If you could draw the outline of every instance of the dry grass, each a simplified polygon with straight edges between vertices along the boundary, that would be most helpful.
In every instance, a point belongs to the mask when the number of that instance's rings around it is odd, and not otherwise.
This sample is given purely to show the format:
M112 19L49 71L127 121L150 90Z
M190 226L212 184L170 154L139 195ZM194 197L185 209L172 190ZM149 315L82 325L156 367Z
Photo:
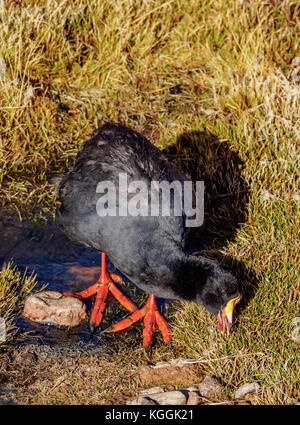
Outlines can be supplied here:
M134 395L139 384L135 377L135 369L120 356L109 354L102 348L96 348L92 345L84 347L80 343L71 348L63 347L38 346L29 344L20 346L10 354L4 354L7 367L5 373L0 376L4 382L8 380L13 389L6 397L8 401L12 402L16 401L23 404L37 404L41 405L48 404L124 404L129 397ZM36 360L27 361L33 353Z
M20 314L22 301L30 294L37 284L35 277L34 275L27 276L23 275L10 263L6 264L0 272L0 318L4 319L5 323L5 332L6 336L5 341L0 342L0 343L9 342L15 337L18 331L15 322L16 315Z
M15 208L22 215L53 214L55 206L54 190L47 182L47 177L71 164L79 148L95 128L105 121L122 122L145 134L179 166L187 170L195 177L205 177L209 182L208 204L212 213L206 221L206 229L214 239L205 240L204 247L222 249L224 254L234 258L246 273L245 284L258 286L241 311L235 334L227 341L217 332L214 320L199 307L186 304L177 312L173 323L176 352L205 359L218 358L205 364L209 371L222 378L230 393L240 384L253 379L263 385L254 402L278 404L297 402L296 383L300 373L296 342L291 338L292 320L299 312L299 284L297 266L299 247L298 207L299 137L299 77L295 59L299 54L299 4L295 1L224 0L118 1L25 1L1 1L0 46L0 156L1 208ZM226 198L225 207L220 203L215 211L214 191ZM212 140L221 140L219 149L212 148ZM220 158L226 159L228 165L221 164Z

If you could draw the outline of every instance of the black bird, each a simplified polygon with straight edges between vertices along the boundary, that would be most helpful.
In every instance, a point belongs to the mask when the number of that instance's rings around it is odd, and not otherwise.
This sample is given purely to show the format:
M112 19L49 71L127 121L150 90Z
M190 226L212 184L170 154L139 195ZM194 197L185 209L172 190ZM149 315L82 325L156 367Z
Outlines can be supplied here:
M152 182L179 182L183 185L189 179L168 162L161 152L140 134L120 124L105 124L94 132L77 156L75 164L57 183L57 189L61 205L57 208L56 218L57 222L69 238L74 241L101 252L102 265L100 278L93 286L79 293L64 293L82 298L97 294L89 325L92 331L100 324L105 306L105 300L109 290L132 314L122 321L109 327L107 331L115 331L123 329L144 316L145 325L143 346L147 349L152 345L156 322L166 342L171 340L171 332L168 324L158 311L154 296L173 299L183 299L203 305L208 311L217 316L222 332L227 328L228 335L231 329L233 308L240 300L237 281L234 276L216 264L204 258L186 253L186 241L189 229L186 224L188 218L184 210L179 215L175 213L175 192L171 198L170 215L164 215L161 210L154 216L149 214L151 204L149 195ZM120 277L114 274L108 274L106 270L106 253L115 266L135 284L150 295L146 305L140 310L114 285L113 280L120 281ZM183 192L178 191L179 197L183 197ZM140 191L147 187L148 192Z

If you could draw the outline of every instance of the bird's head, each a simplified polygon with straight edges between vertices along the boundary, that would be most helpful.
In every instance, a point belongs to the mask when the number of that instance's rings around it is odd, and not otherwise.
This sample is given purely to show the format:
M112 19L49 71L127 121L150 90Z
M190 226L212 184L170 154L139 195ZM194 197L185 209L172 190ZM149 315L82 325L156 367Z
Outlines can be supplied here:
M208 278L200 294L200 302L206 309L217 317L220 329L223 333L226 328L228 336L230 334L232 326L233 314L234 306L242 299L238 291L238 284L236 278L228 272L222 272L208 277Z
M197 279L195 274L195 281L199 282L196 286L196 294L194 301L204 306L208 311L216 316L221 330L223 333L226 329L228 336L231 331L234 307L241 299L239 292L237 279L231 274L218 265L210 261L200 257L198 257L198 268ZM201 284L199 281L200 278Z

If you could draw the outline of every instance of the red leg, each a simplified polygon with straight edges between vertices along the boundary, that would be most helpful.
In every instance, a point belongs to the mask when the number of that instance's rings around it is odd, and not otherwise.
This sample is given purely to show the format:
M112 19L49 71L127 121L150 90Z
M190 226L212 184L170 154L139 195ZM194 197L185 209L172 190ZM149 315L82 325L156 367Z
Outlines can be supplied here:
M163 336L165 344L171 342L171 331L169 326L167 322L163 317L158 310L155 299L154 295L150 295L146 304L143 308L134 312L133 314L119 322L111 326L104 331L111 332L116 332L124 329L128 327L143 317L144 319L145 327L143 331L143 344L144 348L148 351L153 343L153 339L155 331L155 324L156 322Z
M73 296L80 299L84 299L96 294L96 298L94 306L91 315L90 322L90 326L92 333L99 324L100 324L103 317L103 313L106 305L105 303L109 290L121 304L131 312L137 311L137 308L116 286L111 279L117 280L118 282L122 281L121 277L115 274L109 275L106 270L106 254L101 252L101 272L99 280L93 285L85 290L78 293L68 292L64 293L65 296Z
M98 282L93 285L85 290L82 291L77 293L71 292L64 292L63 295L67 296L71 296L75 297L79 299L84 299L89 297L93 295L97 292L99 285L99 283Z
M143 332L143 346L146 350L147 351L149 350L152 344L155 332L155 309L149 309L149 311L145 314L144 319L144 324L145 326ZM154 302L156 305L155 300L153 295L150 295L149 300L151 296L152 297L153 297Z
M108 287L110 291L114 296L128 311L133 312L137 310L137 306L130 301L115 285L111 280L108 285Z
M98 327L101 322L103 316L103 312L106 306L105 301L107 297L108 293L108 289L107 285L100 284L99 288L97 292L95 303L91 314L90 322L90 326L91 332L94 332L95 328Z
M142 318L145 314L145 307L143 307L143 308L136 311L131 315L117 323L113 325L112 325L103 332L115 332L120 331L128 327Z
M158 310L155 312L155 316L156 322L163 336L164 341L165 343L169 343L171 341L172 335L170 327L166 320L163 317L159 311Z

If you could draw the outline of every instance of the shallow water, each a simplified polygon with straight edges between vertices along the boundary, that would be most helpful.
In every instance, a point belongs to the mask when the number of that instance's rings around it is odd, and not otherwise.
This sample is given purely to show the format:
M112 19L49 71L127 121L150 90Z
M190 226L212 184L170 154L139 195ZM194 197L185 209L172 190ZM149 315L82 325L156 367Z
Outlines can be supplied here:
M71 242L58 228L55 224L50 224L43 219L35 223L23 221L9 220L0 222L0 266L11 260L18 270L29 275L33 272L37 277L37 290L47 284L47 290L56 290L60 292L69 291L79 291L87 288L98 279L100 271L100 253ZM17 321L17 326L23 330L31 331L27 341L44 344L69 344L82 340L90 343L92 342L99 343L99 331L91 336L89 330L88 322L84 323L78 327L69 329L37 324L21 316ZM115 299L110 297L100 330L127 316L128 312L122 310ZM120 274L124 279L126 285L120 288L134 302L138 304L137 300L143 293L130 283L127 278L118 271L108 259L107 264L108 271ZM89 312L93 304L89 300L87 305Z

